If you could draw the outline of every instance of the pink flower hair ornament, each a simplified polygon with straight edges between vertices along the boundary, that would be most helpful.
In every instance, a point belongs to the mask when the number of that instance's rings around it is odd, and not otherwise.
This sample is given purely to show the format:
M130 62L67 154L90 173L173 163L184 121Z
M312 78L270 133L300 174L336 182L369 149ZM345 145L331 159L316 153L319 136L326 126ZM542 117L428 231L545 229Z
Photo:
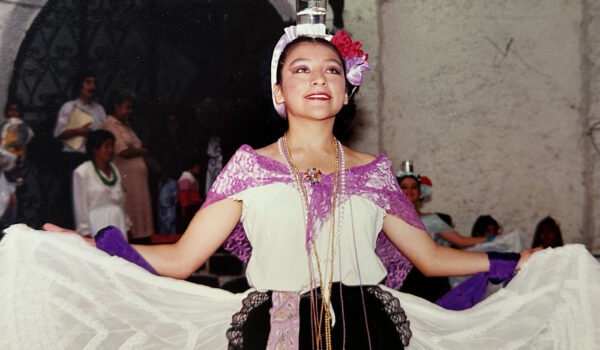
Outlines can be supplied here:
M358 41L353 42L349 35L343 30L338 31L334 36L326 34L326 28L324 24L318 24L304 24L288 27L284 29L284 33L274 48L271 64L271 85L272 89L276 82L277 78L277 68L281 54L287 45L298 37L303 36L318 37L330 41L340 52L344 61L346 72L346 80L354 87L350 97L363 80L362 71L371 70L367 62L369 56L362 51L362 44ZM283 118L287 118L287 114L285 109L285 105L276 103L272 90L272 99L274 107L279 115Z

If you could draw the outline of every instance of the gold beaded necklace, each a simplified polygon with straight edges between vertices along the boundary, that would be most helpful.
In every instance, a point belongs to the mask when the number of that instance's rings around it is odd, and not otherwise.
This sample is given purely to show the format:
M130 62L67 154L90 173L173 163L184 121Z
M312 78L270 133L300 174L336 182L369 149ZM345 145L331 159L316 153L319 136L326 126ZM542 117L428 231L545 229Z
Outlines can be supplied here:
M339 154L341 146L337 140L333 138L335 154L334 185L331 200L331 210L330 241L331 251L323 269L326 273L328 266L330 274L328 284L328 293L326 293L323 276L321 268L321 264L314 240L310 241L311 250L314 254L316 262L321 292L322 300L320 311L317 313L316 300L312 275L310 279L311 315L312 328L316 330L316 349L319 350L321 343L321 331L324 317L325 339L325 346L326 350L332 350L331 333L331 318L330 305L333 277L334 258L335 248L335 212L337 204L337 200L339 183ZM294 163L287 139L287 133L283 136L285 149L290 170L292 170L296 184L301 194L302 207L305 221L305 230L307 227L307 215L309 204L308 193L298 169ZM309 251L309 271L312 271L310 253Z

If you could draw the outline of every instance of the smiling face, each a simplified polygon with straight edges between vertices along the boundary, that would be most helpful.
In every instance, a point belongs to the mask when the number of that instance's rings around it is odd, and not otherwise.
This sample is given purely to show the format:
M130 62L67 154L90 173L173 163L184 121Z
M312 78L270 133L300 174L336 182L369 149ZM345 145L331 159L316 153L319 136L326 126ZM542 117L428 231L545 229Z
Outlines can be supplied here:
M410 176L405 176L400 183L400 187L402 191L408 200L414 205L418 202L420 195L420 189L419 184L416 179Z
M343 67L338 53L333 48L318 42L301 42L293 47L288 51L281 69L281 76L280 83L274 85L274 94L276 103L285 103L288 118L304 118L321 120L334 117L348 101L348 96L346 92L346 84Z
M119 104L115 104L114 109L115 114L114 116L118 119L122 121L126 121L133 113L133 105L134 107L133 101L129 100L125 100Z
M101 145L98 149L94 150L94 162L97 164L105 164L109 162L113 159L114 153L114 140L110 139L106 139Z

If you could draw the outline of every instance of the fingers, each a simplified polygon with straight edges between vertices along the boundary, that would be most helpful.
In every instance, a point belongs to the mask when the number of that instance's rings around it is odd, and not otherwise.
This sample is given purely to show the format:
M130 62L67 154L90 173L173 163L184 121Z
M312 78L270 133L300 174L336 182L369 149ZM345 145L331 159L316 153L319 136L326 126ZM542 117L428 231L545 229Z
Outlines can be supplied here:
M526 263L529 259L534 253L542 250L544 248L540 247L535 247L537 248L529 249L523 249L520 254L521 254L521 258L520 258L516 268L515 269L516 271L520 270L521 266Z
M46 223L43 225L43 229L47 231L54 232L74 233L78 233L76 231L64 228L61 227L51 223Z
M96 243L94 238L86 237L82 237L88 244L94 247L96 247Z
M96 246L95 240L94 238L81 236L78 232L70 229L67 229L51 223L45 223L42 228L46 231L60 233L76 234L80 237L83 238L86 242L92 246Z

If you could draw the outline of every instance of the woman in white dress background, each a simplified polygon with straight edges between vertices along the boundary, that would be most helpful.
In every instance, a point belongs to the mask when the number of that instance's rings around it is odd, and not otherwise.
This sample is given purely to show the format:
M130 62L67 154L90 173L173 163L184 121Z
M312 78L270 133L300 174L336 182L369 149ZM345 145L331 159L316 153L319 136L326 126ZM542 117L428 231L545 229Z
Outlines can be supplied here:
M114 156L114 148L115 138L113 134L108 131L100 129L89 133L86 142L87 154L91 159L83 163L73 171L73 199L76 227L78 232L83 236L92 237L101 229L109 225L117 226L125 234L129 231L130 224L124 210L125 198L125 193L121 184L121 176L118 170L111 162Z

